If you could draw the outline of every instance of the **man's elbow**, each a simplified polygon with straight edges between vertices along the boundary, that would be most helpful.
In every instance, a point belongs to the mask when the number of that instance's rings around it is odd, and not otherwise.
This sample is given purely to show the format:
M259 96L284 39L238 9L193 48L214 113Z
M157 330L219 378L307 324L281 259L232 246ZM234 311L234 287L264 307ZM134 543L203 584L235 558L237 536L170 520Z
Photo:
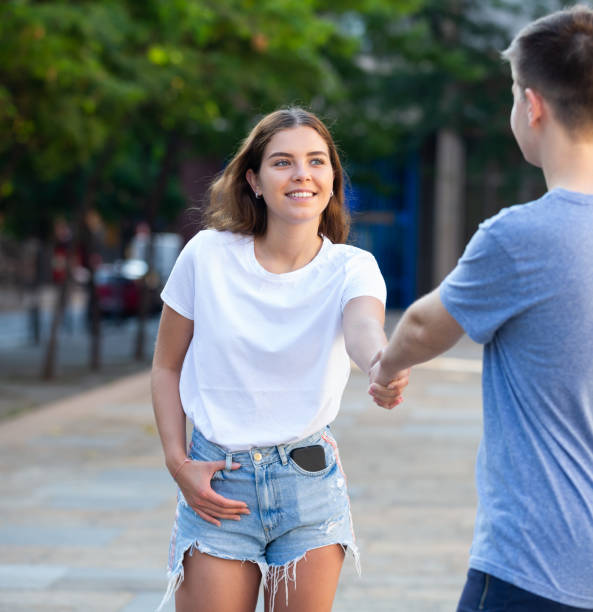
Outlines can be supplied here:
M423 317L422 312L412 306L407 313L407 317L406 326L408 342L415 346L429 347L434 341L434 332L425 317Z
M455 344L463 334L463 330L453 318L449 314L442 311L434 312L434 309L430 310L424 308L411 306L409 314L408 325L410 341L416 345L430 351L439 353L449 348Z

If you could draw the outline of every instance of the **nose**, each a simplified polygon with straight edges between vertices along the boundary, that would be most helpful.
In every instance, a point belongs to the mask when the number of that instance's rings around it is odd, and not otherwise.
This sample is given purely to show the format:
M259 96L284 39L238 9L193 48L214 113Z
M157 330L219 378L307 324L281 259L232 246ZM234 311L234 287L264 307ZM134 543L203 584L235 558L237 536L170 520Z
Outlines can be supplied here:
M300 182L304 182L310 180L311 176L307 164L305 163L296 162L294 165L293 180Z

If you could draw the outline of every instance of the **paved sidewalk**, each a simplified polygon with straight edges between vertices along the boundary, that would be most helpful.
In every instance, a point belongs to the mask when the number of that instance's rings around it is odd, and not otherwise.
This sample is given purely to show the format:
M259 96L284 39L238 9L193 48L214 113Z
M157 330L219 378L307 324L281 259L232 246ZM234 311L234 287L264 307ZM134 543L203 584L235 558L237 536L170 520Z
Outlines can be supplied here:
M164 569L175 502L175 488L164 466L149 399L148 373L144 372L61 401L0 424L0 612L149 612L157 606L166 583ZM334 608L335 612L452 612L464 581L475 510L473 467L480 430L480 349L465 338L451 353L415 370L403 405L393 412L382 411L366 397L366 378L359 372L353 372L334 431L340 443L342 460L348 477L357 537L362 556L363 577L358 579L350 563L345 564Z

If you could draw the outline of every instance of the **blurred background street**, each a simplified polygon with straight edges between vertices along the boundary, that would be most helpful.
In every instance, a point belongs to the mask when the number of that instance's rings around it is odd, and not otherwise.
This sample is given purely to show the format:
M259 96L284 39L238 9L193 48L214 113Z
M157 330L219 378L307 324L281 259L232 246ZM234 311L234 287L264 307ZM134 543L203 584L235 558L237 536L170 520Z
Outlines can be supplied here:
M147 318L145 330L148 354L141 359L135 359L134 353L137 337L138 323L135 318L107 318L102 323L102 361L100 369L90 370L86 357L90 352L90 340L84 294L80 290L73 295L59 334L58 367L56 375L47 381L41 375L45 352L45 341L50 329L53 302L56 296L56 290L50 287L42 294L40 314L40 342L35 342L32 336L29 312L23 309L0 312L0 419L24 412L57 399L78 393L83 390L147 368L149 364L158 326L158 314Z
M329 125L347 174L346 203L353 219L349 242L374 253L387 283L390 328L402 309L436 286L453 267L480 222L507 206L539 197L546 189L539 171L526 164L510 132L511 75L500 54L523 23L566 4L560 0L216 0L78 0L4 0L0 8L0 612L141 612L154 609L164 586L164 568L175 493L163 463L148 396L148 373L158 324L159 294L180 249L203 226L202 212L210 184L259 117L281 106L304 105ZM472 467L480 430L480 348L465 340L449 354L415 370L404 405L387 415L367 400L364 376L353 373L336 427L347 469L364 570L360 581L346 565L335 605L337 612L453 611L464 577L475 507Z
M169 537L175 509L175 487L165 468L150 405L148 372L141 372L0 423L0 610L4 612L147 612L156 608L166 585L165 570ZM452 352L414 370L404 404L391 413L375 407L366 394L366 377L355 370L348 385L340 415L334 425L348 479L357 538L362 557L363 576L359 578L347 558L334 607L335 612L445 612L453 610L464 581L475 509L473 474L474 457L480 433L480 349L465 338Z
M546 188L539 172L525 163L509 129L511 75L500 54L522 23L564 4L559 0L351 0L344 2L285 0L208 0L80 2L10 0L0 3L0 415L14 413L138 370L150 362L160 292L181 247L202 227L209 186L248 131L262 115L280 107L303 105L327 122L337 143L347 177L344 199L353 219L349 242L374 253L386 281L389 309L401 309L439 284L455 263L480 222L506 206L540 196Z

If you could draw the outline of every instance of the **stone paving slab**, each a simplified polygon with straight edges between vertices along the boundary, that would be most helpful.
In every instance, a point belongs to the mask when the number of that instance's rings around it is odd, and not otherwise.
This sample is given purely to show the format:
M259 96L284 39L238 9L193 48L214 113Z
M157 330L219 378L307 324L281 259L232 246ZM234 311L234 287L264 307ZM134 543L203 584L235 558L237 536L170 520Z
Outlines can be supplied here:
M175 508L175 487L165 469L150 404L147 371L52 404L0 424L0 612L148 612L156 608L166 585L165 570L169 536ZM466 340L455 351L415 370L403 405L391 413L374 406L366 394L367 381L359 371L353 373L344 398L342 411L333 428L340 443L342 461L347 474L363 574L359 579L350 561L346 561L334 607L335 612L442 612L454 610L464 579L475 511L474 460L481 427L480 349Z
M110 544L124 529L120 529L93 527L59 526L51 524L44 527L34 524L27 524L17 525L13 524L6 527L0 527L0 546L41 547L66 547L70 546L102 548Z

